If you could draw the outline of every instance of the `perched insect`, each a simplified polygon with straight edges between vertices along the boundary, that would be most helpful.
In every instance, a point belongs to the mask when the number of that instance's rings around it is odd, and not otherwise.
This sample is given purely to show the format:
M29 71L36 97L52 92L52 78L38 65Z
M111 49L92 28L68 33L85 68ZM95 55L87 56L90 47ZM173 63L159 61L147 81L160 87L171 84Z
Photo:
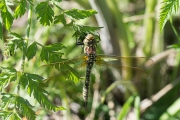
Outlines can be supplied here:
M91 77L91 72L93 67L97 67L101 69L101 71L104 71L108 69L112 71L110 72L113 74L120 75L119 80L127 79L131 79L132 73L136 73L138 71L144 72L144 68L143 68L142 64L145 63L146 59L145 57L123 57L119 56L103 55L97 55L96 52L96 48L97 44L99 41L97 40L97 36L95 37L91 34L86 34L88 35L82 34L84 35L79 38L84 40L77 41L78 45L82 45L84 49L84 55L79 56L75 58L61 62L53 63L41 66L40 68L46 68L48 69L54 67L58 70L52 77L48 78L50 79L54 77L58 79L58 76L62 76L67 78L71 80L76 79L72 76L78 76L79 79L82 76L81 71L85 71L85 80L83 88L83 93L84 105L87 106L88 99L89 87ZM149 61L153 62L152 60Z

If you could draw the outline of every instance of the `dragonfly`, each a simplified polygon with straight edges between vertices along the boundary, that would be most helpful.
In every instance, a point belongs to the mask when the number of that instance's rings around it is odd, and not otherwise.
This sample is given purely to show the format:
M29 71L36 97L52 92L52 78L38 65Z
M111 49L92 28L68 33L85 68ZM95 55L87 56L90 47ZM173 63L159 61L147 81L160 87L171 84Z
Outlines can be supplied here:
M52 67L52 69L56 69L57 71L52 73L53 75L46 80L48 80L52 78L56 78L59 79L59 76L71 80L77 78L75 77L73 76L77 76L78 79L82 78L82 76L86 76L83 78L85 79L83 87L83 92L84 106L86 107L88 102L89 86L90 86L91 74L93 68L96 67L102 71L109 70L110 70L112 74L118 76L119 81L120 80L124 80L131 79L133 73L138 73L136 72L140 71L140 73L145 71L143 66L142 64L146 62L147 58L145 57L132 57L134 56L126 57L112 55L108 55L98 54L96 52L97 43L99 42L95 36L91 34L87 34L83 40L81 41L83 42L78 42L78 45L83 45L84 50L84 54L69 60L65 60L65 61L47 64L40 67L40 69L46 69L50 70ZM149 61L153 62L153 59Z

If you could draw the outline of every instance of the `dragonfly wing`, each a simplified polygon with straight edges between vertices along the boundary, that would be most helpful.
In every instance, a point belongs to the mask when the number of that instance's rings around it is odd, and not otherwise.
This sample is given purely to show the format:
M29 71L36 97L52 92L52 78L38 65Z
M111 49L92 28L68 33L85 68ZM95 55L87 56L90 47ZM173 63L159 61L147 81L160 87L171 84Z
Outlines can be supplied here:
M118 66L131 67L137 67L145 69L144 64L147 60L147 58L145 57L137 57L133 56L125 57L118 56L108 55L109 56L105 55L97 55L96 61L97 60L99 62L103 62L101 61L107 62L111 62L113 64L117 64L118 62ZM153 65L153 60L149 59L149 60Z
M42 76L45 76L46 80L61 80L65 79L66 81L66 79L74 81L76 83L78 82L81 76L81 74L84 70L86 66L86 61L85 63L86 58L84 56L81 56L68 60L61 62L53 63L45 65L44 65L40 67L36 70L36 73Z
M123 80L130 80L135 78L140 74L148 76L144 68L143 64L145 63L146 59L145 57L126 57L114 56L98 55L97 54L96 61L96 66L100 67L103 70L109 70L109 73L116 77L116 79Z

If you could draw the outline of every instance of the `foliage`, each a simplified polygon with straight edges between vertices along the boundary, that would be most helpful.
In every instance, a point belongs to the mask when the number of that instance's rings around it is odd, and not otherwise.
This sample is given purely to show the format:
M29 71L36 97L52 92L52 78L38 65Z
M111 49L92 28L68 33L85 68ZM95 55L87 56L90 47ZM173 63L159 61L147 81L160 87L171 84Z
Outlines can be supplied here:
M174 13L178 12L179 8L179 4L180 6L179 1L180 0L163 0L162 4L163 4L160 12L159 25L161 31L162 31L165 25L165 24L170 17L172 16L173 12L176 12Z
M136 106L136 103L139 103L140 100L139 99L138 100L139 96L135 94L130 97L128 99L124 105L123 104L123 109L122 110L117 118L119 120L125 119L128 113L131 108L131 106L133 103L134 102L135 103L134 108L135 106L135 110L139 111L137 107L139 107L139 105ZM139 119L139 115L138 113L136 118Z
M53 44L43 47L42 46L42 50L40 56L42 61L50 62L51 63L58 62L62 61L62 58L61 58L63 54L63 53L57 51L59 51L63 48L65 48L62 44L58 43L54 44Z
M1 72L0 77L1 78L0 85L0 90L2 91L9 83L10 82L15 81L17 78L17 71L13 68L1 68Z
M14 19L9 7L8 5L7 7L7 4L5 0L4 0L0 2L1 16L3 16L2 19L3 19L3 23L6 29L9 30L10 30L12 24ZM1 38L3 37L1 36L0 36Z
M78 97L81 91L79 80L82 77L69 65L60 65L61 62L67 60L63 58L64 54L67 57L76 56L78 52L74 43L83 41L76 41L71 39L82 40L87 33L91 33L100 41L97 31L103 27L97 27L89 26L89 24L97 24L93 18L90 22L86 19L97 14L97 11L90 9L88 1L74 1L87 10L82 10L75 8L66 10L60 7L62 0L33 1L34 0L20 0L18 1L0 0L0 42L4 41L4 57L9 59L3 61L0 68L0 119L5 120L9 120L13 119L20 120L24 118L35 120L45 112L52 111L66 110L63 114L69 119L76 114L81 120L92 116L96 119L100 118L109 119L115 117L118 119L125 119L130 111L135 115L136 119L142 118L146 119L153 117L156 119L170 119L179 118L180 111L177 107L179 103L177 96L180 83L175 84L178 86L172 86L172 90L154 100L154 102L143 114L140 108L143 104L140 100L149 98L154 95L166 85L178 79L180 55L176 55L175 61L173 65L168 64L169 58L164 58L160 61L154 61L155 64L149 72L149 77L140 81L135 81L135 85L128 85L120 81L116 81L110 84L111 81L104 81L100 82L93 79L93 90L90 91L94 98L89 100L91 104L85 109L75 102L82 97ZM113 0L107 4L108 1L99 1L96 3L101 12L97 15L101 15L99 24L105 22L103 31L110 31L110 35L106 33L101 34L103 39L100 43L107 45L101 48L105 51L116 49L121 44L120 51L130 51L133 55L139 52L144 54L146 58L164 52L166 45L169 45L168 37L162 37L156 28L156 23L161 32L164 30L166 22L170 19L173 31L176 35L175 39L179 39L177 29L173 25L172 16L174 12L177 13L179 9L179 0L163 0L159 16L159 25L154 17L149 17L149 12L153 14L157 14L154 9L150 10L149 6L153 6L158 6L158 2L152 2L155 0L146 0L146 3L140 0L141 4L132 0L127 3L124 1ZM36 70L41 69L42 62L46 62L54 68L61 72L62 76L55 77L50 81L37 74ZM13 21L21 18L26 13L28 14L26 31L21 32L13 26ZM153 31L152 34L139 35L139 27L142 31L142 27L147 23L141 21L150 19L153 21L148 22L148 27ZM167 48L174 48L179 51L180 45L171 40L172 44ZM124 85L132 93L136 87L137 89L136 93L131 95L124 93ZM45 76L54 72L49 69L45 69L42 74ZM123 96L119 91L116 95L114 89L118 89L121 84ZM142 49L146 43L150 49L147 49L145 53ZM145 43L144 36L151 38L149 42ZM99 98L96 98L97 93L101 94L102 104ZM107 46L111 46L111 43L114 43L118 46L113 46L110 50ZM145 13L142 15L149 18L137 16L135 15ZM132 9L127 8L129 4L133 5ZM110 41L102 41L107 38ZM76 83L76 89L72 82ZM146 4L145 11L143 5ZM102 76L107 76L103 72ZM92 75L92 78L97 77ZM141 37L136 38L137 35ZM69 74L66 75L67 70ZM152 5L151 2L156 4ZM118 45L115 42L117 40ZM72 58L72 64L74 62ZM19 62L21 63L19 67Z
M36 101L43 107L49 110L55 111L64 110L66 109L61 106L57 106L53 104L49 98L48 99L49 93L45 90L46 84L43 82L44 78L36 74L26 73L24 71L24 65L26 58L30 61L32 59L37 55L38 51L38 47L42 47L40 55L41 60L50 63L58 62L63 61L61 49L65 48L64 44L58 43L52 44L44 46L39 43L35 41L30 44L29 40L29 36L31 23L31 19L33 19L31 15L28 16L28 20L27 31L25 37L24 37L16 32L12 32L11 28L14 19L17 19L21 17L27 12L32 13L32 7L36 6L32 0L24 0L11 2L11 3L5 0L0 1L0 10L1 14L2 22L0 22L0 38L3 38L3 32L2 25L9 32L9 36L6 40L6 57L15 56L20 50L23 57L22 67L21 71L18 71L12 67L1 67L0 80L1 99L0 110L0 117L3 119L9 119L9 120L13 119L20 120L22 116L28 118L26 119L35 120L37 115L34 110L34 106L30 104L29 100L23 97L18 93L24 89L28 93L29 97L33 96ZM81 31L88 33L89 32L94 32L99 29L99 27L83 26L76 24L76 20L84 19L89 17L97 13L95 10L81 10L77 9L65 10L61 9L58 4L62 0L55 0L57 1L51 0L53 1L46 1L38 3L35 8L35 12L40 23L45 26L49 26L54 23L56 24L61 23L65 26L73 28L77 28L79 29L74 29L76 34L77 32L76 37L80 36ZM15 84L18 86L13 89L17 89L17 93L7 93L6 88L11 84ZM68 78L77 81L77 79L73 72L72 68L65 66L72 72ZM58 15L54 12L54 8L61 10L60 14ZM11 4L16 7L13 13L12 9L11 11L11 6L8 5ZM66 20L67 18L71 19L71 23L67 23Z
M20 119L18 114L21 114L25 116L29 119L33 119L31 120L35 119L35 115L36 116L34 111L32 109L33 106L28 102L29 101L21 97L14 94L2 93L0 94L4 97L1 98L2 103L1 101L1 108L4 108L1 110L5 110L7 113L8 108L12 106L13 105L14 107L12 108L16 110L16 112L14 112L10 113L10 115L6 115L8 116L7 118L12 114L13 114L17 115L13 117L16 117ZM12 117L9 118L10 119Z

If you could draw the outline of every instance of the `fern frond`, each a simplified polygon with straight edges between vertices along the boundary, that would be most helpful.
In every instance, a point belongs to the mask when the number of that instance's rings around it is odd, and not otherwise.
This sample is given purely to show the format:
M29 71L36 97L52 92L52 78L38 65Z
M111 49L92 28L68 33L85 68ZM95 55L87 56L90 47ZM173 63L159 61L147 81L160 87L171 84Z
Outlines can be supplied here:
M61 51L61 49L65 48L65 46L60 43L56 43L54 44L49 45L47 46L43 46L42 48L42 52L41 50L40 56L42 61L50 62L51 63L58 62L62 61L62 58L61 58L63 54Z
M8 114L13 116L10 117L15 118L13 117L18 118L20 117L18 117L19 115L17 114L20 114L24 116L30 120L35 120L36 116L34 111L33 111L31 107L34 107L28 102L29 101L21 97L14 94L3 93L1 94L2 96L1 101L2 101L1 105L2 106L0 107L5 109L5 105L6 107L10 107L15 106L12 108L16 109L16 112L18 113L13 113L5 112L8 116Z
M163 6L161 8L159 22L159 24L160 30L161 32L164 27L168 19L169 19L173 12L177 13L176 12L178 11L179 7L179 0L165 0L162 2Z
M13 68L5 68L1 67L0 80L0 91L3 91L1 90L7 86L9 82L15 81L17 77L17 71Z
M11 111L0 111L0 118L3 120L8 120L6 119L11 120L21 120L20 116L18 114Z
M28 92L30 96L33 95L34 97L39 103L40 104L45 108L48 108L46 109L56 111L60 110L64 110L65 109L61 106L56 106L51 102L50 101L47 96L48 96L48 92L42 88L45 86L42 82L43 78L42 77L35 74L32 74L24 73L21 78L20 81L21 84L25 87L27 87Z
M28 102L29 101L19 96L16 96L16 100L15 104L18 110L25 116L30 120L35 120L36 116L35 112L33 111L31 107L33 106Z

